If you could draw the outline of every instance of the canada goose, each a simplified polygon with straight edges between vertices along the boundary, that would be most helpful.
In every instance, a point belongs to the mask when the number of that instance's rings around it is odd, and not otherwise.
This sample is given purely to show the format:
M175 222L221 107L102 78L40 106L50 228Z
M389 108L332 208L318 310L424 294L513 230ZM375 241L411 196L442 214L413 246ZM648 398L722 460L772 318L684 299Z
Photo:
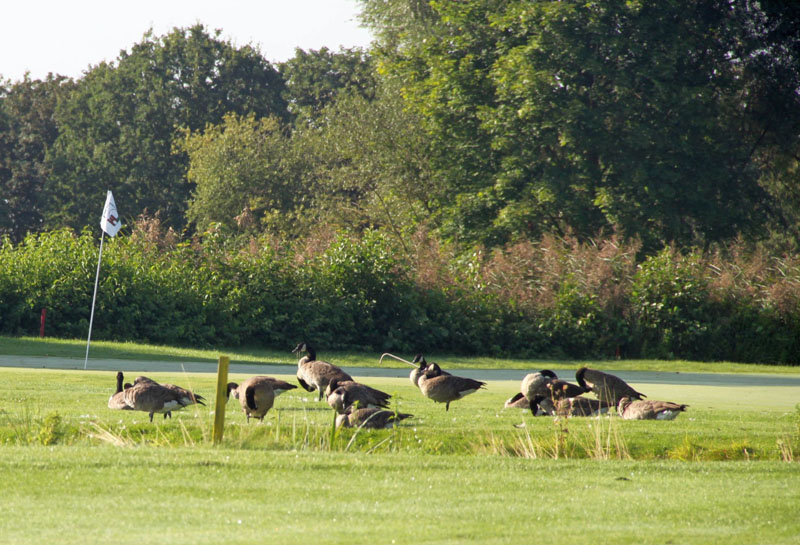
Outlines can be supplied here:
M256 376L245 380L240 384L232 382L227 384L227 395L229 400L231 393L239 401L248 421L252 418L257 418L263 422L263 418L273 405L275 397L288 390L295 389L295 386L272 377Z
M444 374L436 363L429 363L425 371L419 378L419 386L422 393L427 397L435 402L446 404L446 411L448 411L450 402L460 399L480 389L485 387L486 382L478 381L473 379Z
M650 400L638 400L634 401L629 397L622 397L619 401L617 408L618 414L624 419L636 419L643 420L647 419L660 420L672 420L677 417L679 413L685 411L688 405L664 401Z
M369 386L352 381L340 381L335 378L328 385L325 392L327 402L337 413L342 414L346 412L346 409L352 405L357 405L358 408L388 408L391 395Z
M545 384L550 396L554 401L567 398L575 398L590 391L583 387L560 379L555 378Z
M553 371L545 369L538 372L528 374L521 380L520 391L530 403L536 396L551 397L551 392L547 388L547 384L552 380L557 379L556 375Z
M581 397L570 397L558 399L555 403L555 414L559 416L597 416L608 412L610 405L606 402L600 400Z
M616 376L593 369L582 367L576 373L576 379L579 385L588 391L592 391L598 399L606 402L612 405L616 406L621 398L629 397L637 400L647 396L636 391L624 381Z
M429 364L428 363L422 354L417 354L412 361L413 364L418 364L419 366L412 370L409 377L411 381L415 386L419 387L419 380L420 376L424 373ZM440 375L451 375L451 373L440 369Z
M411 362L419 365L419 367L415 367L410 373L409 377L411 382L415 386L419 388L419 378L424 372L427 366L427 362L421 354L417 354Z
M118 410L132 410L125 401L124 397L123 378L123 373L119 370L116 375L116 392L108 399L108 408ZM127 388L131 386L126 384Z
M124 399L126 403L131 409L147 412L152 423L154 413L163 413L165 419L171 411L181 409L194 402L186 396L172 390L152 381L142 381L135 384L130 388L123 391Z
M308 355L302 357L298 362L297 378L299 383L306 391L311 392L318 389L319 395L318 400L321 400L328 385L332 379L337 379L341 381L353 381L352 377L340 368L327 362L316 360L316 354L313 348L306 343L301 343L291 352L296 353L304 352Z
M157 384L172 391L181 398L183 407L193 404L199 404L205 406L205 398L202 396L182 387L173 384L165 383L159 383L145 376L138 376L134 381L134 385L139 384ZM164 418L171 417L171 411L164 412Z
M354 409L351 407L343 414L336 415L336 427L359 427L381 429L388 429L393 427L400 421L414 416L410 414L396 413L392 411L375 408L370 408Z

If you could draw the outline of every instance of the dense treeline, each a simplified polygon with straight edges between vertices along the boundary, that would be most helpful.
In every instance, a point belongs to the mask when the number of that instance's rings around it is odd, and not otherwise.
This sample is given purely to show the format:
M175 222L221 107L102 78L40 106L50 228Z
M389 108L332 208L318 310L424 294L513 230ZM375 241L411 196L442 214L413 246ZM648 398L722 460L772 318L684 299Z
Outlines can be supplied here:
M358 238L326 231L289 245L267 235L237 243L221 227L184 242L153 220L139 220L131 235L110 240L104 251L93 337L198 346L257 345L288 349L303 337L329 349L395 350L406 353L439 351L541 358L671 357L795 364L800 346L800 259L774 259L729 247L725 254L682 253L669 247L637 264L638 245L611 240L598 245L547 236L539 243L521 242L502 250L464 255L420 231L403 250L391 236L370 230ZM23 243L0 248L0 335L37 334L41 308L47 308L47 335L81 338L87 332L96 262L96 238L88 229L79 235L61 230L29 236Z
M378 37L372 50L303 51L275 66L252 46L237 47L199 25L158 36L148 33L113 62L97 64L76 81L61 77L3 83L0 93L0 232L19 242L27 233L68 226L77 230L95 222L97 204L111 187L129 221L147 210L178 231L202 231L213 221L232 226L245 220L250 230L298 238L309 223L326 222L353 233L366 228L388 229L401 239L423 224L447 240L493 246L555 234L587 240L616 234L641 241L646 254L672 244L703 247L741 237L797 248L800 201L797 182L800 147L800 6L778 1L551 2L522 0L449 2L362 0L362 17Z
M762 294L784 292L780 275L749 276L742 286L723 289L710 271L723 269L733 247L743 271L759 263L792 263L800 243L800 6L775 0L553 2L522 0L360 0L363 21L377 36L371 50L298 51L292 59L273 66L256 47L233 45L199 25L156 36L150 32L114 61L93 67L77 80L52 74L44 80L0 81L0 233L11 272L2 271L0 330L29 331L28 314L35 306L20 263L34 268L33 248L56 240L91 254L90 236L70 237L61 228L78 232L95 225L107 189L113 189L124 223L157 222L178 241L154 253L131 240L114 241L111 252L134 287L110 291L117 302L131 288L139 299L129 325L104 334L168 342L279 342L279 333L303 329L343 346L407 346L408 339L446 350L571 355L649 355L788 362L794 322L784 300ZM501 257L527 248L530 255L516 266L537 269L553 247L564 260L604 239L599 248L625 248L625 270L611 283L620 300L590 293L589 284L564 287L578 273L567 268L546 308L534 280L488 289L471 274L493 270ZM322 229L335 234L341 253L385 252L386 265L376 264L380 299L338 299L356 272L324 258L301 268L303 245L317 247ZM673 267L690 270L701 308L679 298L639 308L658 276ZM68 279L85 274L83 257L73 257L74 270L43 291L69 300L59 334L79 335L84 290ZM433 260L438 268L459 274L427 284L420 262L420 232L427 244L448 250ZM313 301L337 318L301 316L311 310L304 301ZM231 266L257 283L244 285L220 272ZM590 315L573 331L576 308ZM271 292L281 284L289 309ZM739 325L748 342L733 347ZM364 335L340 331L357 323ZM755 350L768 337L770 355ZM750 335L754 323L767 333Z

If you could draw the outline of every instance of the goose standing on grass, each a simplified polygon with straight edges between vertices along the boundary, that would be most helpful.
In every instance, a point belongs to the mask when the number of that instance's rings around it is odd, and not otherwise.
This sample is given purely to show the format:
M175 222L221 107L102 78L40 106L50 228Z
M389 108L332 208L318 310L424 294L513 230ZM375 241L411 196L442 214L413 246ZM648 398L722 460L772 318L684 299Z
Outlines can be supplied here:
M124 377L122 372L118 371L116 375L116 392L108 399L108 408L118 410L132 410L130 406L125 402L124 395L123 381ZM132 386L126 383L126 387L130 387Z
M298 360L297 380L306 391L311 392L317 390L319 394L318 400L321 400L330 381L334 379L341 381L353 381L352 377L340 368L327 362L316 359L316 354L313 348L306 343L299 343L292 352L295 353L305 353L307 354Z
M391 395L382 391L354 381L340 381L335 378L328 385L325 392L327 402L337 413L342 414L346 413L347 408L354 405L358 408L388 408L391 397Z
M388 429L393 427L403 420L412 417L413 415L375 408L370 408L354 409L351 407L343 414L336 415L336 427L360 427L378 429Z
M435 402L446 404L446 411L448 411L450 402L460 399L485 387L486 382L478 381L473 379L446 374L444 374L436 363L429 363L425 371L419 378L419 386L422 393L427 397Z
M123 393L126 404L133 410L148 412L150 421L152 422L154 413L162 413L166 419L169 414L171 417L171 411L181 409L193 403L188 397L172 390L152 381L143 381L134 384L131 388L126 389Z
M138 376L134 381L134 385L139 384L157 384L173 392L181 398L183 407L193 404L199 404L205 406L205 398L201 395L195 393L185 388L173 384L167 383L161 384L145 376ZM164 413L164 418L171 417L171 411L169 411Z
M286 391L297 388L297 387L286 382L272 377L256 376L245 380L240 384L232 382L227 384L227 398L230 399L231 394L239 401L248 423L251 417L263 421L264 417L273 406L275 398Z
M650 400L637 400L635 401L628 397L624 397L619 400L617 408L617 412L623 419L654 420L672 420L676 418L680 412L684 412L688 405L664 401Z
M613 375L598 370L582 367L576 373L576 378L579 385L589 391L593 392L598 399L614 406L616 406L623 397L628 397L639 400L646 395L635 390L623 380Z

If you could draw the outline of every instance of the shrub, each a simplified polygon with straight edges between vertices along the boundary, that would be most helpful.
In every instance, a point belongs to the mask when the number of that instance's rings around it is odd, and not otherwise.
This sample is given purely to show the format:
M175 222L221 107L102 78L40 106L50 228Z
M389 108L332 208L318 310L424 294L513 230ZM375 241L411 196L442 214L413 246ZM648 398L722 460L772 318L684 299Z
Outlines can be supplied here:
M705 254L697 250L684 253L670 247L637 263L638 244L611 239L596 243L549 237L489 251L479 246L466 251L419 231L403 249L381 231L365 230L359 237L326 231L288 244L268 237L245 237L213 224L207 232L182 240L153 218L139 218L129 234L106 240L96 304L93 338L199 346L256 345L287 349L304 339L326 349L358 349L495 355L499 356L592 358L645 357L795 363L800 349L800 259L768 257L736 245ZM48 335L83 338L87 333L97 258L97 237L86 230L78 234L60 230L30 236L15 246L6 238L0 247L0 333L13 335L37 333L41 308L48 308Z
M673 358L677 356L694 359L705 359L708 353L707 349L710 339L710 330L713 314L705 262L696 251L685 255L673 248L666 248L656 255L649 257L639 266L632 283L631 300L632 308L636 321L635 325L641 344L641 352L645 357L662 358Z

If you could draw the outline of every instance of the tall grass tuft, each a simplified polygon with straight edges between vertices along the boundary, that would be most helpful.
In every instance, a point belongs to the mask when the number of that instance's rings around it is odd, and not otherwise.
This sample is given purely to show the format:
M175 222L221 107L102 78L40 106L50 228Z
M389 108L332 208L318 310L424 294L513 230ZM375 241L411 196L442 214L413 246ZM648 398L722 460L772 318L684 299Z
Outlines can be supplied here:
M585 441L583 441L583 447L588 458L599 460L608 460L613 459L624 460L628 460L632 459L627 443L620 430L616 420L603 416L590 419Z
M95 439L103 443L118 447L124 447L131 448L137 446L136 442L132 440L129 433L122 433L116 432L107 426L104 426L96 422L90 422L88 425L92 431L84 430L84 435L90 439Z
M627 443L617 424L613 419L606 417L580 418L553 417L552 433L535 437L531 434L530 427L524 423L518 427L518 431L510 438L504 438L492 432L472 442L472 450L477 453L533 459L563 459L628 460L632 459ZM587 423L586 428L581 428L581 423Z
M50 445L68 443L74 439L78 432L66 424L61 416L56 412L52 412L43 417L26 405L22 412L17 414L2 413L6 431L2 434L6 436L3 442L18 445Z

